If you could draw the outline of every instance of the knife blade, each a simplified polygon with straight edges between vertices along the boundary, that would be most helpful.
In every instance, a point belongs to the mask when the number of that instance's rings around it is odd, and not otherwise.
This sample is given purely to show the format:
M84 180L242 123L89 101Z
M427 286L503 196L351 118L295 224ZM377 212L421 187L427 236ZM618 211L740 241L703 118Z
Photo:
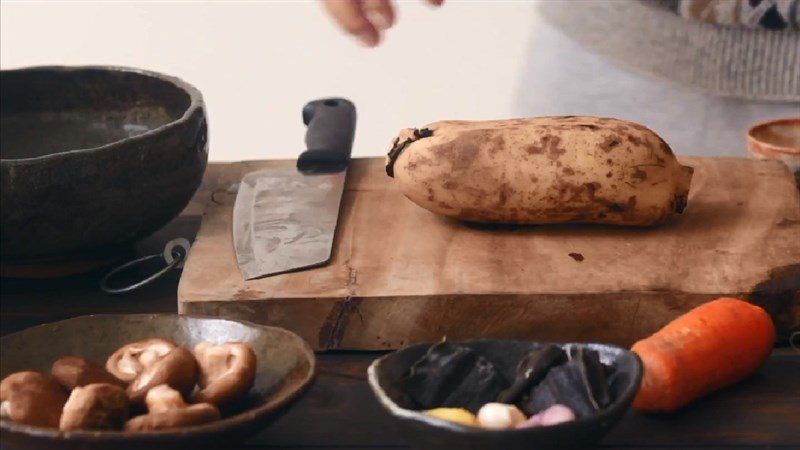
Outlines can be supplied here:
M296 168L270 169L245 174L240 184L233 210L233 239L238 265L244 279L248 280L323 265L330 260L343 190L355 131L356 115L355 106L349 101L340 97L310 101L303 109L303 119L306 126L306 150L298 157Z

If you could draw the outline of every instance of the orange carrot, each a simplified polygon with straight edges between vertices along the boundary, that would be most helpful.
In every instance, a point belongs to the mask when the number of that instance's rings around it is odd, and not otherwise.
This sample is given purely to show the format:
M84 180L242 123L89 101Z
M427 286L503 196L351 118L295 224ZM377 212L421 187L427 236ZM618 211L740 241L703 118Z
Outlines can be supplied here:
M775 329L770 316L760 307L735 298L719 298L695 308L674 320L653 335L634 344L632 350L643 360L644 372L642 384L633 404L634 409L651 412L671 412L712 391L734 384L756 371L768 358L775 340Z

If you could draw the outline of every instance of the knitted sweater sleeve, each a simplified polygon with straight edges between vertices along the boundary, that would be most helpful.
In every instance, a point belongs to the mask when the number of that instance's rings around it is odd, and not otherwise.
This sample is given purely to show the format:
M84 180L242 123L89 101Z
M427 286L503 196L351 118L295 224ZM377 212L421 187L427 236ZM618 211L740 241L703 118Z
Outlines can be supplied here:
M765 101L800 102L800 28L798 22L800 0L622 0L608 1L599 0L582 2L560 1L538 2L538 9L544 19L588 50L608 58L633 71L715 95Z
M742 26L750 28L758 28L774 30L795 29L800 28L800 0L665 0L664 4L685 19L727 26Z

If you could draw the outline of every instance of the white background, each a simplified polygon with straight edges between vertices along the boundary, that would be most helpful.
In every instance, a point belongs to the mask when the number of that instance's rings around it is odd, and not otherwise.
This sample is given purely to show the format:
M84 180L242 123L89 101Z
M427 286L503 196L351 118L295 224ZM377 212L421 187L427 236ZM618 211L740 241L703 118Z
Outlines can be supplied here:
M366 49L336 29L316 1L229 1L225 2L133 1L3 1L0 5L0 65L5 69L31 65L68 65L101 64L131 66L163 72L182 78L200 88L207 104L210 123L210 159L217 160L292 158L302 150L304 129L299 112L307 100L327 96L344 96L355 102L359 115L354 155L383 155L397 130L442 119L504 118L512 115L513 94L524 59L528 34L537 21L533 4L522 1L447 1L441 9L430 8L421 1L403 1L398 5L399 21L379 49Z

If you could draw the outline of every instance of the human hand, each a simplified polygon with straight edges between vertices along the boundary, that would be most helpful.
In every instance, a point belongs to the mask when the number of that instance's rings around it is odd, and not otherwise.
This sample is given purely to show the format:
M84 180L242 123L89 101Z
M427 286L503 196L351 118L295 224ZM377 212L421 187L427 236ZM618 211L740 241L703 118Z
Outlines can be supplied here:
M323 0L324 7L328 13L344 31L354 36L363 44L369 47L377 46L381 39L382 32L392 27L395 21L395 8L392 0ZM445 0L425 0L429 5L440 6Z

